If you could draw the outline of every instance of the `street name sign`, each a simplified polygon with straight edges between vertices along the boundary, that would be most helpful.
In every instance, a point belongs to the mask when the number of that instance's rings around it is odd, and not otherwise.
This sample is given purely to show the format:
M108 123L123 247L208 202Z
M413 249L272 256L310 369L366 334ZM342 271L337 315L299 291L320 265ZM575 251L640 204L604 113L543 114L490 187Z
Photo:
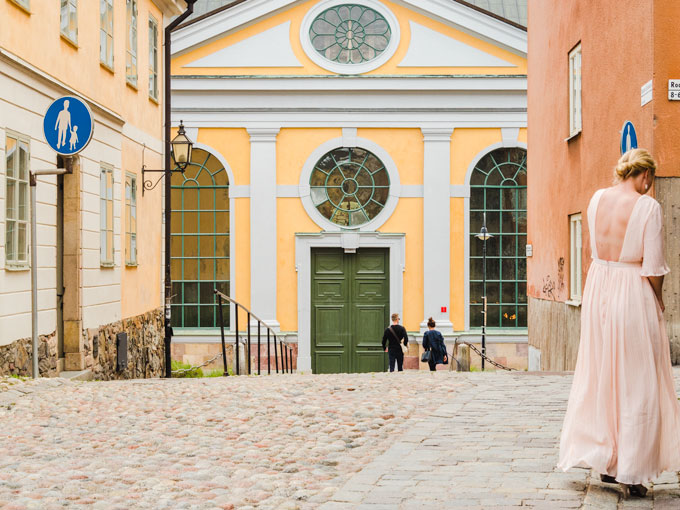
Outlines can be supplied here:
M680 100L680 79L670 79L668 85L668 100Z
M52 149L59 154L69 156L79 153L88 145L92 137L94 129L94 123L92 114L86 103L77 97L65 96L55 100L46 111L43 123L43 128L45 139Z
M636 132L632 122L626 121L623 126L621 133L621 137L620 146L621 154L623 154L629 150L638 147L638 142Z

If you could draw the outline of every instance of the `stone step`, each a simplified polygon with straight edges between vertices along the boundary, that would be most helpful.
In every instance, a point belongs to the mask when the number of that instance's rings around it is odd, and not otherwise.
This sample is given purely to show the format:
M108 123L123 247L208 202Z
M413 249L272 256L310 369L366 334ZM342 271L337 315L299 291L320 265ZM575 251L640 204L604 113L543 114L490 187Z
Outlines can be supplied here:
M71 380L78 381L90 381L94 379L93 372L89 369L78 371L63 371L59 372L59 377Z

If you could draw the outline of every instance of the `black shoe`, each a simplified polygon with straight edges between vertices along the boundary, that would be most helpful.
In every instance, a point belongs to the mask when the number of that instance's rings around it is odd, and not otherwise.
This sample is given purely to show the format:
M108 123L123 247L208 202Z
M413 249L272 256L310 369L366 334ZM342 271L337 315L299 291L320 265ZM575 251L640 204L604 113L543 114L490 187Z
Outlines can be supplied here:
M600 477L601 481L605 483L617 483L616 479L612 476L605 474L601 474Z

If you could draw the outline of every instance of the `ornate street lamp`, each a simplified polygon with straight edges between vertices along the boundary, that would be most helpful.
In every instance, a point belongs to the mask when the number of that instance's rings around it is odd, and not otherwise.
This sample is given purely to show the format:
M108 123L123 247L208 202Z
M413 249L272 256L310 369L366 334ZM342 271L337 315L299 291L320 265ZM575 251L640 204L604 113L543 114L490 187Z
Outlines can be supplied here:
M147 169L144 164L144 159L143 157L142 174L143 179L142 194L147 190L153 190L161 180L168 174L179 172L183 173L191 159L193 143L186 135L182 121L180 123L177 134L174 139L170 142L170 154L175 167L170 169ZM154 173L163 173L155 183L149 179L145 179L144 175L149 172Z
M488 233L486 225L486 214L484 211L483 216L483 224L480 233L475 236L483 242L483 294L482 299L483 303L482 312L483 317L482 330L482 352L483 356L481 362L482 371L484 371L485 365L486 348L485 337L485 330L487 322L487 307L486 284L486 251L487 253L486 241L494 236Z
M178 168L179 168L183 173L191 159L192 148L193 144L186 135L182 121L181 121L178 129L178 133L171 142L171 149L173 161Z

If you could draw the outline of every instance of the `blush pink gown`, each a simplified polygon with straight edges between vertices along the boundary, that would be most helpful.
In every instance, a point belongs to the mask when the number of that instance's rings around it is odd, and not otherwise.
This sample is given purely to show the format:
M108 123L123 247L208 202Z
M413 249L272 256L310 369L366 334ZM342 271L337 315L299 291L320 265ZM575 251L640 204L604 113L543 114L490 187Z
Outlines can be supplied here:
M605 190L599 190L594 195L588 207L587 215L593 261L589 269L583 295L581 317L581 336L576 366L561 438L559 467L565 471L571 467L584 467L613 476L621 483L636 484L651 481L663 471L680 471L680 408L673 383L669 343L661 310L647 276L661 276L669 272L663 253L662 216L659 202L643 194L634 205L626 230L619 260L615 262L599 260L596 247L595 221L599 199Z

